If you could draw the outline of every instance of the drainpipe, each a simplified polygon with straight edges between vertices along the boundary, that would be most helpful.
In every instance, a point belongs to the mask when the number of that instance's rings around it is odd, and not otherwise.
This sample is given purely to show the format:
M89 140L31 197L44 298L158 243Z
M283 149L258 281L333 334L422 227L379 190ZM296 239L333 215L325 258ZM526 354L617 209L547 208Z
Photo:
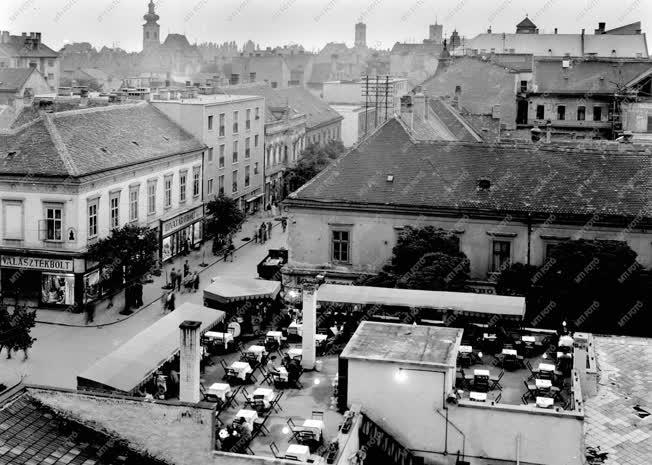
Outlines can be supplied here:
M527 216L527 265L530 265L531 261L531 244L532 224L532 220L531 213L528 213Z

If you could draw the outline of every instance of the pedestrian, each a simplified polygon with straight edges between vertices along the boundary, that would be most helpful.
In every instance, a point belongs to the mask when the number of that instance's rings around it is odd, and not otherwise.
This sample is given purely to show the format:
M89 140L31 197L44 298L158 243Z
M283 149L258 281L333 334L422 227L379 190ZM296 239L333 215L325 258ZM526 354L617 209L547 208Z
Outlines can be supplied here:
M265 225L265 223L262 223L260 227L261 241L262 245L263 244L266 242L267 238L267 231Z
M143 287L142 283L138 282L135 286L135 308L139 308L143 306L143 302L142 298L143 294Z
M282 218L281 222L282 226L282 230L284 234L286 232L287 224L287 220L286 218Z
M233 262L234 256L235 247L233 243L232 239L229 239L228 252L230 256L230 261Z
M272 233L272 223L268 221L267 224L268 237L271 241Z
M265 209L266 211L266 215L269 217L271 214L271 205L272 204L268 203Z
M194 273L194 292L197 292L199 287L199 280L200 282L199 274L196 270Z
M189 264L188 260L185 260L185 262L183 266L183 274L184 278L187 277L190 272L189 268Z
M162 313L165 314L168 308L168 304L167 300L168 296L168 293L164 292L163 292L160 299L162 309Z
M167 302L169 311L174 311L175 309L175 296L174 291L171 291L168 295Z
M88 324L93 323L94 319L95 305L91 302L89 301L84 304L85 308L86 318L86 323Z
M258 243L258 236L259 232L258 230L254 230L254 235L253 233L254 238L254 242L257 243Z
M170 272L170 274L171 288L174 289L176 285L176 281L177 275L176 268L175 270L174 266Z

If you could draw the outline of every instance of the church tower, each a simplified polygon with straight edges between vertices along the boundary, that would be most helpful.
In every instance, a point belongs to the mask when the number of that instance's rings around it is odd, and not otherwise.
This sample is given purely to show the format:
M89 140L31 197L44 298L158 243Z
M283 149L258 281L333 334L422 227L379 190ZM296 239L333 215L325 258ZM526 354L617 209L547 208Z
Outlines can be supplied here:
M153 0L150 0L148 7L148 12L143 18L146 22L143 26L143 51L145 51L157 48L160 44L160 38L159 34L160 30L160 26L157 22L159 17L155 12L155 5Z

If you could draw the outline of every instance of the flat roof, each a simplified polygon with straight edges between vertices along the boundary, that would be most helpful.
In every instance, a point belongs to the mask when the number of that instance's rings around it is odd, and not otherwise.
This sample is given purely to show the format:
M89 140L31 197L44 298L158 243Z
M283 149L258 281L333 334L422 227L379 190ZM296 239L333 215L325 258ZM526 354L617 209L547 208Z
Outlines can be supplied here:
M78 385L81 380L87 380L127 393L132 391L166 362L174 357L180 349L180 332L179 325L186 320L201 322L200 330L202 334L209 330L224 318L225 312L190 303L183 303L174 311L163 317L118 348L95 363L77 377Z
M320 287L317 294L317 300L325 302L397 306L427 308L451 311L463 314L474 314L499 315L509 317L523 318L525 311L525 297L519 297L472 293L433 291L420 290L325 284Z
M225 103L230 103L244 101L263 100L263 96L227 94L200 94L194 97L190 98L160 99L155 99L153 98L149 101L157 103L172 103L194 105L205 105Z
M278 281L265 280L261 279L232 276L219 276L211 279L211 284L205 288L203 293L204 298L215 300L226 303L235 301L262 298L275 298L281 290L281 283Z
M386 362L396 362L427 366L456 367L457 349L462 337L463 330L458 328L425 326L364 321L358 328L340 356L341 358L366 360Z

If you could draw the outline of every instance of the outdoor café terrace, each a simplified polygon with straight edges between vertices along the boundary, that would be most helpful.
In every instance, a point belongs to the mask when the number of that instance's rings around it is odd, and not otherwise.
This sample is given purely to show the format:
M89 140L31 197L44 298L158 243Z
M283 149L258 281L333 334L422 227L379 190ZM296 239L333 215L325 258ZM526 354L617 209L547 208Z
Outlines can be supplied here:
M573 338L569 335L559 335L553 331L537 330L472 327L465 331L457 356L456 389L457 399L492 405L500 404L521 405L543 410L572 410L574 405L572 372L573 364Z

